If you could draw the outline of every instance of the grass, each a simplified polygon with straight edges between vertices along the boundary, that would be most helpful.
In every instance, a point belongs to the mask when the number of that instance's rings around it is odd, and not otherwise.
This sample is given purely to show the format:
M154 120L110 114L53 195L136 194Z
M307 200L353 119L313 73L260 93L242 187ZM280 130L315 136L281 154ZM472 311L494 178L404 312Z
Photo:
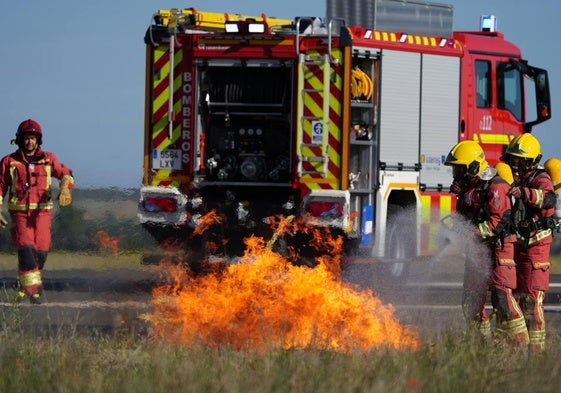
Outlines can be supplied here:
M0 392L30 392L39 391L62 392L327 392L478 392L557 392L561 383L561 364L557 360L561 344L558 339L549 339L548 352L533 357L500 345L485 347L472 337L466 336L461 332L449 332L437 342L427 343L415 351L381 349L367 353L343 354L319 350L287 350L273 349L263 353L251 353L235 351L227 348L211 349L200 346L192 348L167 345L163 342L156 342L147 337L134 339L91 335L87 337L58 335L40 338L6 325L0 333Z
M263 353L244 352L226 348L211 349L202 345L190 347L170 344L145 334L132 336L126 332L82 334L70 326L60 326L57 331L39 334L36 329L23 323L24 311L14 307L0 316L0 392L101 392L198 392L339 392L380 392L384 393L421 392L558 392L561 385L561 363L557 361L561 348L561 337L553 333L548 334L546 353L530 356L498 341L490 346L482 346L477 339L458 329L451 330L422 344L418 351L381 348L375 351L346 354L317 349L271 349ZM89 268L106 269L117 267L141 269L139 254L103 255L52 253L49 258L47 269ZM15 255L0 256L0 269L15 269Z
M147 267L141 264L141 252L136 252L112 254L107 252L84 253L70 252L62 252L50 252L45 267L46 270L81 269L87 269L102 270L114 268L141 269L146 269ZM0 270L17 270L17 257L16 253L2 253L0 256Z

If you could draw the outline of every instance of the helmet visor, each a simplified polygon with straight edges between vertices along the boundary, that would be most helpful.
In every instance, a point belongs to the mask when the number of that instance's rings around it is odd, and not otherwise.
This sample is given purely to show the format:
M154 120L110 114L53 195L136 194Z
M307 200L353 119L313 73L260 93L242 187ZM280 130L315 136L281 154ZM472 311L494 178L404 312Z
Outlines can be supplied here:
M462 165L452 165L453 171L453 177L455 180L459 180L464 178L465 177L467 173L467 169L466 166Z
M515 172L522 173L526 171L527 165L526 159L522 157L516 156L509 154L508 153L505 157L505 161L511 168L513 172Z

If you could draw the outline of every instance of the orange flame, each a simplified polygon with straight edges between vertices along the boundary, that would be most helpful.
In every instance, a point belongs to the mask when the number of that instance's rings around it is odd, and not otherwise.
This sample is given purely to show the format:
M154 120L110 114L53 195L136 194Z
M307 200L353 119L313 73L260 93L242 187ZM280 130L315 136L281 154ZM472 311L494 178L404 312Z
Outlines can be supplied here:
M119 239L111 237L106 231L101 230L96 233L97 240L102 248L110 250L114 255L118 254L119 246Z
M215 210L212 210L200 217L199 221L196 227L193 232L193 235L198 235L202 234L208 230L211 226L222 221L222 218L217 214Z
M334 255L325 256L314 268L293 265L270 248L262 238L252 237L246 239L246 253L237 263L228 265L218 273L194 277L179 267L167 270L172 282L154 289L152 303L155 312L144 317L152 324L154 336L175 343L190 345L201 343L213 348L225 345L241 350L264 350L274 348L314 348L348 352L356 350L367 351L385 347L417 349L419 344L418 334L414 328L401 326L394 314L394 308L390 305L385 305L369 291L342 282L337 272L329 266Z

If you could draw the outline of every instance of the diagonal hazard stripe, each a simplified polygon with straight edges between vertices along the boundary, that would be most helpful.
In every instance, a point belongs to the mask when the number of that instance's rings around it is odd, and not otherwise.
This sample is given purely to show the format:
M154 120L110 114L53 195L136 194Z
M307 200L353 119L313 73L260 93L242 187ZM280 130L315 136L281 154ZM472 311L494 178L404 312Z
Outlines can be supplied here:
M177 141L180 137L180 124L177 124L174 128L172 141L168 139L168 117L170 90L169 84L170 66L169 52L165 51L164 53L159 53L160 57L155 60L160 70L153 76L160 79L154 81L153 127L152 148L163 149ZM173 83L173 107L174 113L178 113L181 109L181 74L178 69L183 56L183 52L180 48L175 54L174 61L174 67L176 68L175 77Z
M326 188L337 189L340 184L340 169L341 131L339 126L341 119L341 77L338 73L340 68L334 67L330 70L336 82L331 81L329 95L329 117L327 141L328 145L327 154L328 158L326 179L320 174L303 174L301 181L310 189ZM303 138L304 143L310 143L312 139L312 119L321 120L324 116L323 100L324 78L323 67L319 65L308 65L305 74L304 88L308 91L302 97L304 104L304 116L308 119L304 120L303 129L304 133ZM303 171L316 171L321 172L323 168L323 162L303 162ZM324 153L320 147L303 148L302 153L306 156L321 157ZM307 53L317 58L318 52L312 51Z
M181 137L181 125L178 121L174 126L171 140L168 134L170 88L169 81L171 66L169 52L169 47L155 48L154 54L153 81L152 96L153 94L151 148L154 149L162 150L177 142ZM183 50L180 48L176 50L173 60L174 64L174 79L172 88L173 112L175 114L181 112L181 75L180 68L183 57ZM174 175L173 171L166 169L156 169L152 175L152 185L179 185L179 183L173 179Z

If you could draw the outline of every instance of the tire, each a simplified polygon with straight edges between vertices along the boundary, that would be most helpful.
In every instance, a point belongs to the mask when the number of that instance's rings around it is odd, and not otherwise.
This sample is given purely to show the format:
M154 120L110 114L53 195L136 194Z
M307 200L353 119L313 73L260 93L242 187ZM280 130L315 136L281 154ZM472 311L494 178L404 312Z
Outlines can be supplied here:
M398 283L402 283L406 281L412 262L416 255L416 242L415 219L408 211L400 206L394 205L389 205L387 218L386 235L385 256L381 261L380 266L382 277L393 284Z

